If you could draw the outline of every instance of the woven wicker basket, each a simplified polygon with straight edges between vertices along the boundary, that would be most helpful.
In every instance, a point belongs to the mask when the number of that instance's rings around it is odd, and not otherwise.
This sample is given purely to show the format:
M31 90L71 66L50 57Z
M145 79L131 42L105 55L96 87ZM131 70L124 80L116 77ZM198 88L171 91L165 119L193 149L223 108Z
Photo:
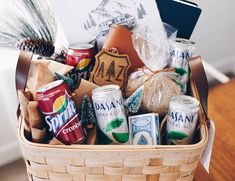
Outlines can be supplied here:
M65 145L52 145L33 143L27 140L24 135L24 122L22 116L19 117L18 136L21 147L26 163L29 180L38 181L113 181L153 181L160 180L169 181L173 180L182 181L188 181L193 180L194 174L198 163L206 146L208 139L208 130L206 124L206 117L201 105L199 115L201 124L199 132L199 142L191 145L173 146L162 145L146 146L122 145L73 145L69 146ZM194 81L191 80L191 87L193 96L199 98L197 90Z

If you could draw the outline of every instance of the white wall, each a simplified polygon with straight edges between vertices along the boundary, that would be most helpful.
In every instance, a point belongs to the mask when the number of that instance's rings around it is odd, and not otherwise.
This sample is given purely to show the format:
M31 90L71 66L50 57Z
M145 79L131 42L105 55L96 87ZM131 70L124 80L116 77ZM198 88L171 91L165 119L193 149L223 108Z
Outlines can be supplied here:
M16 112L17 106L17 99L15 87L15 69L18 57L19 52L18 51L1 48L0 49L0 104L0 166L13 160L20 157L20 149L19 145L17 141L17 136L16 132L17 124Z
M202 9L202 13L198 22L191 38L193 40L197 43L197 48L196 53L201 55L204 59L213 65L218 69L222 71L235 71L235 11L235 4L234 0L225 0L221 1L207 0L194 0Z

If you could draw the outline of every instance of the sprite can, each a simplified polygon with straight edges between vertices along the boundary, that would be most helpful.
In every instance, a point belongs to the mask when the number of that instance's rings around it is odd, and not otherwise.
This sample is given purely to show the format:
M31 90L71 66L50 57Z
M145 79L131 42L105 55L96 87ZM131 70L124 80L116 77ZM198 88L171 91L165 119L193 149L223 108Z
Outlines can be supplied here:
M95 49L93 45L91 44L74 44L76 45L71 45L68 49L66 55L66 64L72 66L74 66L75 70L74 68L70 73L69 71L69 76L75 80L76 82L79 78L80 77L89 80L90 72L92 71L95 64Z
M198 119L199 104L198 100L190 96L182 95L178 95L180 96L173 96L171 100L169 106L168 116L167 121L167 140L168 144L180 145L185 144L191 144L192 140L195 130Z
M67 85L61 79L56 81L52 82L41 87L37 89L37 98L38 106L44 116L46 124L47 122L49 132L53 133L56 138L65 144L81 143L85 140L86 136L86 132L83 126L81 121L78 117L77 111L75 103L72 99L72 95Z
M128 142L129 136L127 122L124 106L124 102L120 88L118 85L105 85L107 86L102 86L97 88L92 91L92 96L93 104L97 120L98 125L101 131L114 143L124 143Z

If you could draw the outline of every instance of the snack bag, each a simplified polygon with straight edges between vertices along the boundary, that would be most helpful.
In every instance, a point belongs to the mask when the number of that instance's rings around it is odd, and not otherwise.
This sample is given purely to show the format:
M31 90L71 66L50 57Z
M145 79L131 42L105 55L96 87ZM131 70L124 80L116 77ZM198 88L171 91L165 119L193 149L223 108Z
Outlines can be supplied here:
M163 115L167 113L168 108L171 97L176 95L180 95L181 91L180 87L171 79L169 77L170 73L171 74L175 72L162 72L154 73L156 74L149 72L147 73L144 71L142 69L131 74L129 78L128 83L126 90L126 96L128 97L139 87L143 85L144 87L144 91L141 103L141 105L140 109L145 112L152 112L160 114L158 115Z
M133 45L138 55L142 61L150 70L155 71L160 70L166 67L169 63L170 52L170 48L171 42L175 40L177 31L177 29L170 25L165 23L159 22L155 22L155 20L145 18L147 19L143 19L135 29L132 36Z

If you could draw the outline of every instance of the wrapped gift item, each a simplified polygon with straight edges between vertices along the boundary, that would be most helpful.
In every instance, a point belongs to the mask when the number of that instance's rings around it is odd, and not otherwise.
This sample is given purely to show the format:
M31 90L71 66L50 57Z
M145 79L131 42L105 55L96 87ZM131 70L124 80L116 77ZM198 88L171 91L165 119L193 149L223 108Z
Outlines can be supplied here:
M20 108L21 115L23 116L25 124L24 127L25 135L26 133L27 137L29 137L31 133L29 118L29 114L27 108L27 107L29 103L30 96L30 92L28 91L18 90L18 96Z
M118 53L126 54L128 55L131 63L131 68L130 66L129 73L130 73L134 71L138 68L142 67L144 65L143 63L137 54L133 46L132 39L132 32L129 31L126 27L119 25L112 25L112 27L109 33L108 37L103 46L103 49L109 50L111 48L118 48L116 49L120 52ZM119 38L121 37L126 37L124 38Z
M141 109L147 112L153 112L158 113L161 115L163 115L167 113L169 104L171 97L175 96L176 95L180 95L181 91L180 87L172 80L168 76L172 73L170 72L162 72L154 74L152 73L147 75L144 71L140 70L136 72L135 72L129 77L128 84L126 90L126 94L128 97L139 87L143 85L144 87L144 91L141 103L141 105L140 109Z
M99 87L99 86L95 84L84 79L81 79L80 85L79 86L74 92L73 98L75 101L76 106L79 108L81 108L82 104L82 100L84 95L88 95L90 99L92 96L92 90L93 90L98 87Z
M37 101L31 101L30 97L30 92L28 91L18 91L18 95L20 104L20 108L22 116L24 117L25 125L24 129L26 137L34 142L41 143L46 142L48 138L49 140L49 135L47 135L46 126L44 121L42 121L40 111L39 113Z
M36 89L40 87L55 80L54 72L56 72L63 75L70 71L73 67L59 63L54 61L48 60L33 60L30 65L28 76L26 88L27 87L33 95L33 99L36 100Z

